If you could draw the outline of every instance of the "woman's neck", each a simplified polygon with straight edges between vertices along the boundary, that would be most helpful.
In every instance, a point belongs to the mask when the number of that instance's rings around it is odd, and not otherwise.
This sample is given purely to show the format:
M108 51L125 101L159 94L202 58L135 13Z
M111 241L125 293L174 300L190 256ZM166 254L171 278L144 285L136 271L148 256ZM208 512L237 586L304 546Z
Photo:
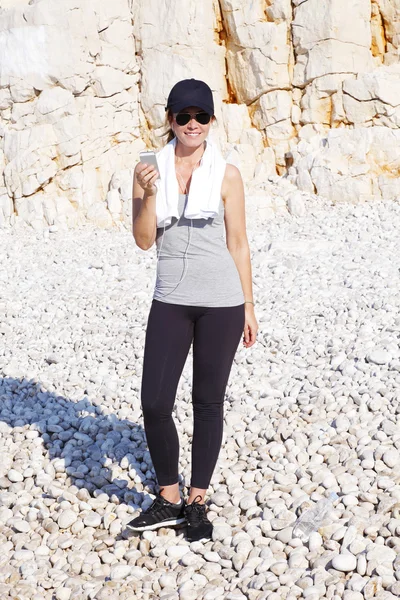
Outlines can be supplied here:
M204 153L205 149L206 142L203 142L199 147L195 148L190 148L183 145L178 140L175 149L175 153L176 163L184 165L185 164L194 165L198 163L201 159Z

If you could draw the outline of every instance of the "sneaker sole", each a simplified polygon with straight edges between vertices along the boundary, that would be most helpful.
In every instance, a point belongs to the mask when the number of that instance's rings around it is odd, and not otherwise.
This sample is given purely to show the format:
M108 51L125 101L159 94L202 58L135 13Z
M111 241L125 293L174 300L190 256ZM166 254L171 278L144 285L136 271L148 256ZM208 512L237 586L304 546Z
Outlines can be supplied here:
M128 524L127 523L127 528L128 528L133 531L146 531L158 529L158 528L181 524L186 522L186 518L180 518L176 519L173 519L153 524L153 525L134 527Z

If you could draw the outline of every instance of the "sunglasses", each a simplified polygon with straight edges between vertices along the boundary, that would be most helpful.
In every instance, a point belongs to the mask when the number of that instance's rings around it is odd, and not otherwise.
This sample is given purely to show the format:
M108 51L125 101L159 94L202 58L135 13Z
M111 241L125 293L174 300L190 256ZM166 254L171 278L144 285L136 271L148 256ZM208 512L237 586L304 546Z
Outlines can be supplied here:
M174 117L178 125L181 126L187 125L193 117L199 124L205 125L209 123L211 119L211 115L205 112L200 112L192 115L189 113L179 113Z

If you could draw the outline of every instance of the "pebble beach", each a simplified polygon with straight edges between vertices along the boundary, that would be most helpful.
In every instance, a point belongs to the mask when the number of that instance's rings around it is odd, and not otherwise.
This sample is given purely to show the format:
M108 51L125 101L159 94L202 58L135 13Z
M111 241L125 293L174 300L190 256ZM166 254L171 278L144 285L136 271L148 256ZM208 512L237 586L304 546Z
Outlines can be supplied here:
M126 531L126 524L152 503L157 484L146 442L140 405L140 386L145 329L155 281L156 253L138 249L129 230L99 230L90 225L69 232L53 227L43 232L21 227L0 230L0 598L24 600L296 600L347 600L394 599L400 597L400 252L399 248L400 204L393 202L333 205L310 196L303 217L283 211L266 222L249 213L248 226L257 317L259 324L258 342L249 350L239 345L227 389L224 407L225 427L222 447L206 500L214 529L212 541L188 543L184 528L165 528L133 536ZM179 384L174 416L180 438L180 484L185 495L190 479L192 421L190 352ZM339 495L329 519L305 542L293 536L293 525L300 514L333 491Z

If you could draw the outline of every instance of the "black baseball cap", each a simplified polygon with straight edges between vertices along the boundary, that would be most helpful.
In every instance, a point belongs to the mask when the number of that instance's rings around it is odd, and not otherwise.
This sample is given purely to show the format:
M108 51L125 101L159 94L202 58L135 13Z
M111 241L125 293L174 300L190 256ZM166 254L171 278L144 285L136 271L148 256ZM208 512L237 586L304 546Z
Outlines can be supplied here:
M201 108L210 115L214 115L214 105L212 91L208 85L205 82L191 78L180 81L174 85L169 94L165 110L171 109L172 113L177 113L183 109L191 106L195 106Z

